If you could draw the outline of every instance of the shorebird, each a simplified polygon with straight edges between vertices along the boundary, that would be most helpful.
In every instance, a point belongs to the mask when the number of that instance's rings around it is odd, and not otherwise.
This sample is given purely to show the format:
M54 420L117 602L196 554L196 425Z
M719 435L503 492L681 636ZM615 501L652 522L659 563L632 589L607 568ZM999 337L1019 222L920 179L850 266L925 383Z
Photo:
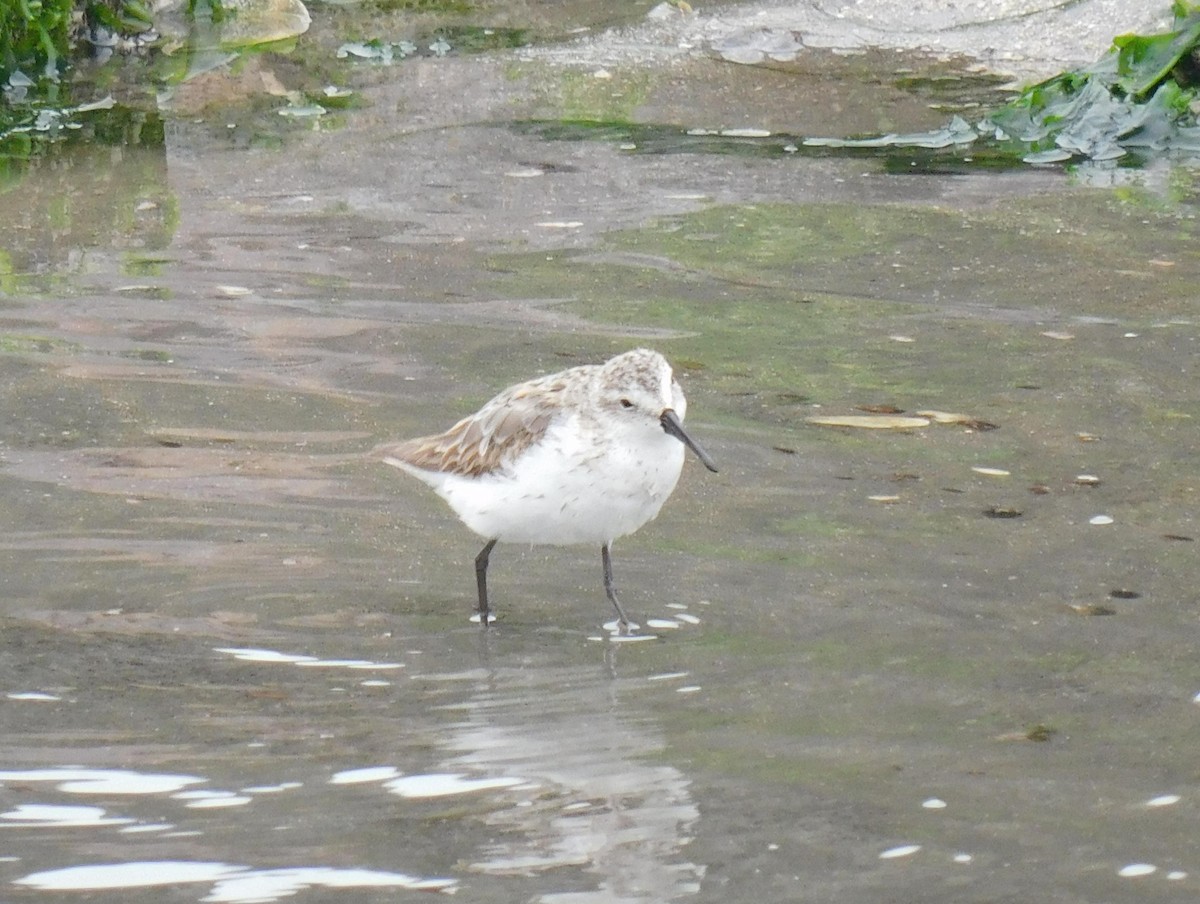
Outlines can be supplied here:
M600 364L579 366L511 386L483 406L442 433L382 446L375 453L386 463L399 468L428 484L448 503L465 525L487 541L475 560L479 619L485 627L489 621L487 574L490 554L498 542L558 545L600 543L605 591L617 614L620 630L629 631L631 623L615 593L611 560L612 541L632 533L656 516L678 482L688 447L711 472L718 469L709 455L682 427L687 402L667 360L654 350L634 349Z

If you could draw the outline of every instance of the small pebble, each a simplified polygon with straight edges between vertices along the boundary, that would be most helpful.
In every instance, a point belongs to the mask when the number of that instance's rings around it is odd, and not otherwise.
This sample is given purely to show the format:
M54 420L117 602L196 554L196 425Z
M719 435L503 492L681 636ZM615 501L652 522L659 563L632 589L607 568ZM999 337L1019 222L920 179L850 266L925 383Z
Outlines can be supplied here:
M1094 525L1109 525L1115 522L1112 516L1103 514L1099 515L1095 515L1089 519L1089 524Z
M988 517L1000 519L1010 519L1022 517L1023 512L1019 509L1008 506L991 506L983 511L983 514Z
M922 807L928 809L941 809L946 807L947 805L945 801L935 797L926 800L922 803Z
M1086 616L1109 616L1117 614L1117 610L1110 606L1098 604L1068 604L1069 609L1079 615Z
M900 846L885 850L879 854L879 859L894 859L909 856L916 853L921 849L921 845L910 844Z

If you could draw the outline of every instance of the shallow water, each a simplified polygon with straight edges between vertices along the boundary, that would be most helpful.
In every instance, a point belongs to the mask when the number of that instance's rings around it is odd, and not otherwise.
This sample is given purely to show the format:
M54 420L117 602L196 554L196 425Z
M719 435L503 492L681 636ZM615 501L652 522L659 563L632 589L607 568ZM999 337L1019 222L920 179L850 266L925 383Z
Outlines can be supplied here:
M603 76L505 57L450 57L341 73L369 103L332 127L284 128L281 144L252 140L271 124L254 110L167 117L162 146L73 147L24 175L21 210L1 224L0 364L4 603L0 636L0 881L11 900L383 900L440 890L467 901L1154 901L1195 897L1200 669L1195 633L1197 367L1195 189L1187 171L988 171L875 159L712 148L648 149L622 135L550 133L543 123L618 105L646 123L811 133L936 125L946 112L890 84L895 58L883 54L869 91L840 68L837 82L711 61ZM660 519L615 547L615 570L628 609L656 639L613 645L595 549L497 549L491 583L501 622L485 635L472 624L474 539L424 487L365 458L375 443L442 428L513 381L648 343L673 359L689 396L689 428L723 466L714 476L692 461ZM966 420L903 432L814 426L810 416L863 414L858 405L962 413ZM965 95L992 96L990 83L966 81Z

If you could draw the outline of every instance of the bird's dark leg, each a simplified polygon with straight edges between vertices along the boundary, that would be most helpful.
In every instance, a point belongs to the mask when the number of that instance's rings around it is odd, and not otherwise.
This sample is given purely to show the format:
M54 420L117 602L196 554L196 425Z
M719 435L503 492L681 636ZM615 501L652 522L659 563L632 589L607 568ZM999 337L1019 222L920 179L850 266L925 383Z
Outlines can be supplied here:
M611 558L611 542L602 545L602 559L604 586L608 598L614 607L618 616L618 621L622 631L628 631L631 624L616 595L612 571Z
M490 554L498 539L491 539L475 558L475 568L477 581L478 599L478 610L481 624L485 629L489 623L489 606L487 588L487 571Z

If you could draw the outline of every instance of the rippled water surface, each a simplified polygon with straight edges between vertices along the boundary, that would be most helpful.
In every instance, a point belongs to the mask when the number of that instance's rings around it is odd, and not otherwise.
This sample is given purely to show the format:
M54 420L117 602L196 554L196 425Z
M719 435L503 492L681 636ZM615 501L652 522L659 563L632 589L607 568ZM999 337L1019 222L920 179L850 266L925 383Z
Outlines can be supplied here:
M21 173L0 223L0 575L0 898L16 901L389 901L442 893L469 902L856 901L1192 901L1200 878L1195 752L1200 742L1200 650L1197 645L1197 245L1193 175L1185 170L983 170L926 159L802 156L767 136L930 128L995 88L962 72L952 102L914 86L911 71L945 64L885 55L778 71L701 58L646 67L570 69L508 51L334 71L363 103L339 118L280 128L252 105L149 117L162 141L69 144ZM366 457L376 443L443 429L509 383L644 344L670 357L689 396L688 427L723 467L713 476L692 460L659 519L615 546L616 581L648 641L612 644L596 549L497 548L490 577L500 623L486 633L470 623L478 542L424 486ZM925 422L905 430L823 426L811 418L902 414ZM670 129L740 130L718 144L638 145ZM288 58L265 55L237 71L288 80ZM558 128L584 111L621 129Z

